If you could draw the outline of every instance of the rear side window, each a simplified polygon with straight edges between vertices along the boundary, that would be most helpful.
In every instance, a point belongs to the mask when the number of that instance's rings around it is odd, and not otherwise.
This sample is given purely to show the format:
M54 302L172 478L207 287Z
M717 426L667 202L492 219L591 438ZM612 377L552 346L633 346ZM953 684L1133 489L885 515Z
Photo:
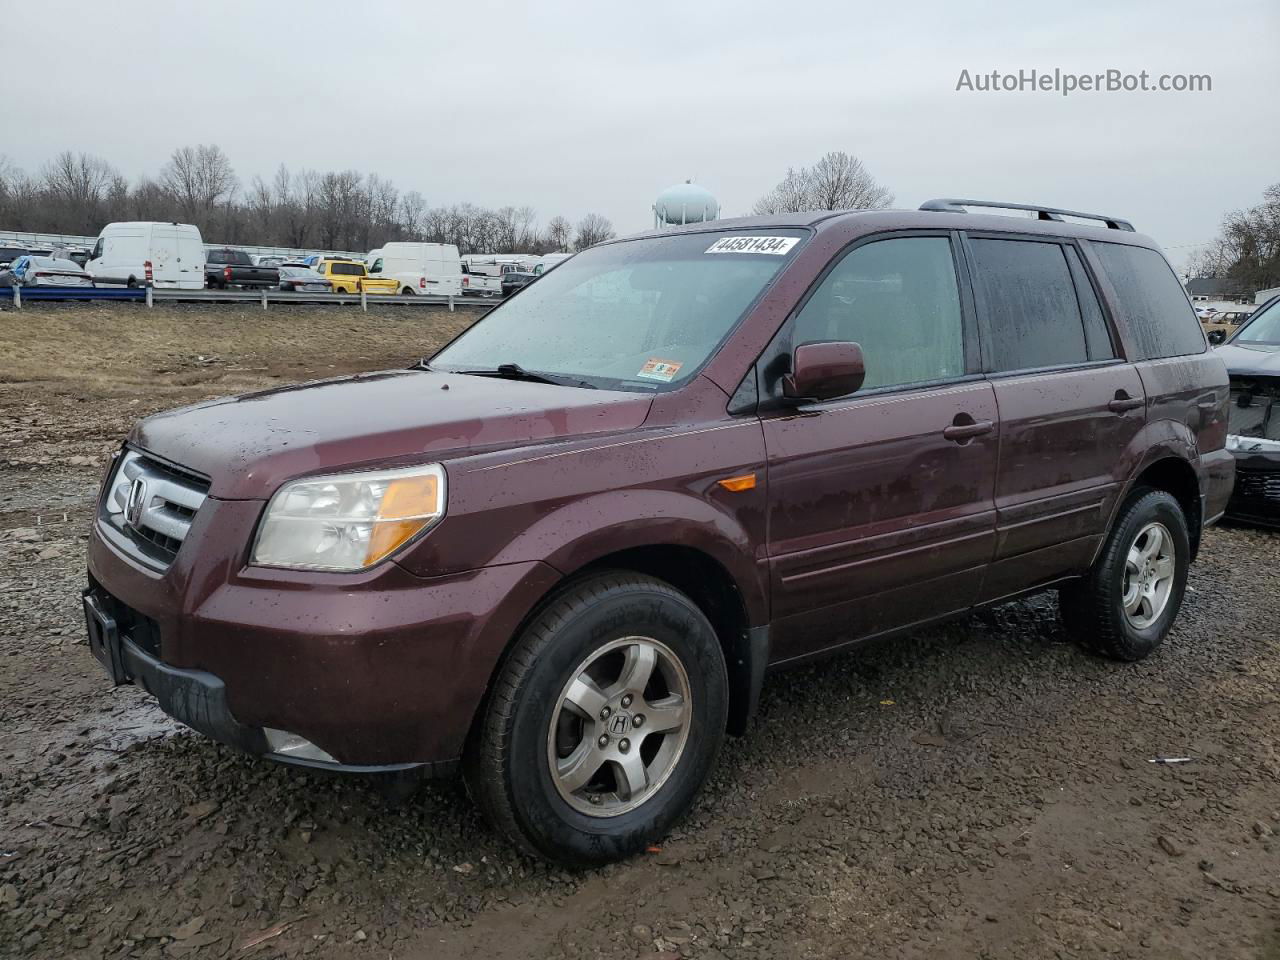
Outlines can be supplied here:
M1175 274L1162 255L1148 248L1094 241L1093 247L1116 294L1119 311L1137 346L1141 360L1203 353L1206 348L1205 339L1198 320Z
M344 275L359 276L363 275L363 270L360 265L347 263L333 263L331 266L331 272L336 275Z
M1116 354L1108 326L1095 291L1078 253L1074 247L1066 246L1064 250L1076 288L1079 307L1082 315L1089 359L1094 360L1112 359Z
M975 286L988 323L992 371L1003 372L1081 363L1089 360L1085 332L1075 288L1063 249L1058 243L997 239L972 239L969 246L974 260Z
M966 374L962 315L950 240L945 237L901 237L868 243L853 250L833 268L796 317L792 338L794 346L813 341L838 340L859 342L863 350L866 367L864 389L902 385L953 378Z

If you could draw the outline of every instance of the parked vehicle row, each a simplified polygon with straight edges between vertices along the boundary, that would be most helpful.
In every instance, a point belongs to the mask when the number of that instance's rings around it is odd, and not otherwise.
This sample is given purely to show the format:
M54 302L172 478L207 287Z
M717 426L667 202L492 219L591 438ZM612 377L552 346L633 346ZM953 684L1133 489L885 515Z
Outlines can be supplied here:
M8 247L0 248L0 270L7 270L18 257L44 255L67 261L80 259L90 285L152 286L158 289L275 289L414 296L506 296L522 288L569 257L568 253L539 256L471 255L462 258L453 244L395 241L373 250L364 259L318 254L294 261L278 255L255 256L235 247L205 247L198 228L190 224L153 222L115 222L104 226L91 252L37 251ZM292 271L309 270L312 276L281 272L287 267ZM16 282L11 270L5 274L7 284ZM49 275L39 279L53 281Z

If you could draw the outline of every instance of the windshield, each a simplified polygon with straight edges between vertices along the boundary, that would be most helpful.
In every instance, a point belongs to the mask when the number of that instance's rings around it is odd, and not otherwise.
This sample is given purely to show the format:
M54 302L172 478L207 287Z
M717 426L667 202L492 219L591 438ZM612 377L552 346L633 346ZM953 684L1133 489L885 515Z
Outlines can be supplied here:
M740 232L680 234L609 244L584 251L543 276L494 310L429 361L432 368L453 371L491 370L512 363L529 372L568 376L598 387L629 390L664 390L685 382L709 359L751 305L793 257L807 233L793 228Z
M1280 344L1280 300L1276 300L1269 306L1255 314L1240 330L1234 339L1238 342L1254 342L1270 344Z

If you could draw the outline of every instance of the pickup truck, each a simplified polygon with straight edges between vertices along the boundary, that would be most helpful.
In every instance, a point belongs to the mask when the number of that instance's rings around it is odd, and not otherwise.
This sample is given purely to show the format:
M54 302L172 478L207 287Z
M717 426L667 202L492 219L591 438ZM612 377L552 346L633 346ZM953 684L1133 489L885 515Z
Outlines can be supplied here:
M313 269L328 281L334 293L356 294L362 291L370 295L388 295L397 293L399 289L399 282L393 278L373 277L369 276L366 263L342 258L323 258L314 265Z
M494 297L503 295L502 284L502 277L495 267L488 265L481 265L471 266L464 261L461 266L462 272L462 289L463 295Z
M235 286L242 287L273 287L279 284L279 270L273 266L261 266L254 264L252 257L244 251L228 248L207 248L206 253L205 277L207 287L222 289Z

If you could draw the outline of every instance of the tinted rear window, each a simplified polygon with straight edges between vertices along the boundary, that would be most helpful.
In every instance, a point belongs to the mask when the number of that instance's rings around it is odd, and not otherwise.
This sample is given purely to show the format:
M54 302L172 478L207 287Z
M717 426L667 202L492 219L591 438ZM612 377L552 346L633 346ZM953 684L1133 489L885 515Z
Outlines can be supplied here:
M252 261L248 254L244 252L236 250L210 250L207 255L207 262L212 263L243 265L251 265Z
M1058 243L995 239L974 239L969 242L974 262L976 286L990 331L991 368L995 371L1013 371L1085 362L1089 356L1079 304L1066 257Z
M1133 359L1151 359L1202 353L1206 348L1205 339L1198 320L1175 274L1161 254L1151 249L1106 242L1094 242L1093 247L1116 294L1121 320L1126 323L1140 355Z
M363 275L364 271L360 265L347 263L333 263L331 266L331 273L335 275L348 275L359 276Z

